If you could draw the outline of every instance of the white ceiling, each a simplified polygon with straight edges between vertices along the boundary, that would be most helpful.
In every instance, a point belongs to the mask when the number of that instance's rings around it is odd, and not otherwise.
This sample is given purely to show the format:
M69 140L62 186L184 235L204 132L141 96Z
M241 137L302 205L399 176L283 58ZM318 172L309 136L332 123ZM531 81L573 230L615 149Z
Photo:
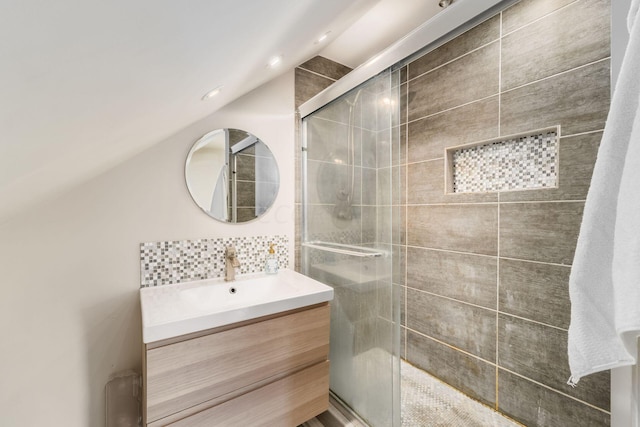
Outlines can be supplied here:
M186 2L171 0L60 0L51 2L31 0L4 0L0 6L0 198L0 218L85 180L140 152L289 69L320 53L354 68L439 11L436 0L192 0ZM283 54L283 65L275 71L265 68L269 58L276 54ZM220 85L224 86L220 95L206 102L200 101L204 93ZM319 36L331 30L327 46L313 43Z
M320 54L335 61L354 68L362 64L385 48L391 45L441 11L437 0L382 0L378 2L340 35L323 49ZM403 7L398 7L399 3Z

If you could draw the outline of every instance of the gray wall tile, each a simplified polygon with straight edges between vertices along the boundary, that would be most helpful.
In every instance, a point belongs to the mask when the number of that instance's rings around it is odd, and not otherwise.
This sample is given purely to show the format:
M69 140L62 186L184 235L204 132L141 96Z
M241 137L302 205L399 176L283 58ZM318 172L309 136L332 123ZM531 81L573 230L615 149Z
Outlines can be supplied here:
M493 95L498 93L499 43L495 42L458 59L425 75L409 81L408 109L409 107L408 117L410 121L430 115L480 99Z
M488 139L498 136L499 103L497 96L490 98L412 122L408 124L408 162L415 162L434 159L443 157L445 148Z
M236 160L236 179L240 180L251 181L256 181L256 172L255 167L256 161L256 157L252 155L239 154L235 156Z
M334 80L330 79L296 67L295 72L295 107L298 107L324 89L333 84Z
M377 132L364 129L360 130L356 128L354 134L353 146L347 149L352 150L355 157L355 165L361 165L364 167L375 168L377 167L377 153L376 146ZM349 164L345 159L345 164Z
M408 194L408 204L431 204L497 202L498 198L498 192L484 193L453 193L445 194L445 159L436 159L436 160L414 163L408 165L408 186L411 190Z
M499 268L500 276L499 299L499 307L500 311L558 327L568 329L570 316L570 303L568 285L570 267L513 260L501 259Z
M561 138L559 144L558 188L552 188L537 190L502 192L499 199L504 202L517 201L569 200L585 200L591 180L594 165L602 135L602 131L593 133L583 134L570 137Z
M334 80L337 80L341 78L352 70L351 68L328 59L321 56L316 56L300 65L298 66L300 68L320 74Z
M408 144L408 125L406 123L400 126L400 131L399 135L400 139L400 148L398 164L406 164L408 160L407 154Z
M408 119L408 101L409 97L408 90L408 83L403 83L400 87L400 111L399 124L403 124L407 123Z
M406 360L407 360L407 353L406 349L407 337L407 329L403 327L401 329L401 342L400 353L402 358Z
M406 186L406 172L407 168L405 164L400 166L394 166L391 170L391 196L392 204L396 205L401 204L406 204L406 201L401 190Z
M358 178L355 182L357 187L356 194L362 193L362 205L377 205L377 191L372 191L368 190L363 192L362 187L363 183L373 183L377 182L377 170L369 168L361 168L362 178L361 182ZM357 198L354 200L358 200Z
M589 403L607 411L610 409L610 376L608 372L591 375L586 377L580 382L580 386L574 388L568 385L567 381L570 376L567 357L567 332L561 330L505 315L499 315L498 362L499 366L510 370L540 383ZM530 351L533 347L537 351Z
M498 374L499 380L499 410L514 419L528 426L547 427L569 426L592 427L610 426L610 414L598 410L544 387L500 369Z
M353 174L354 181L352 197L353 204L357 205L361 204L361 186L362 178L361 174L364 174L365 180L372 177L370 176L371 172L375 178L375 171L358 167L353 170L346 165L333 163L322 161L308 160L307 165L307 173L309 181L309 187L307 192L308 202L314 204L337 204L340 198L344 198L342 191L350 193L352 189L350 183ZM373 201L368 198L364 204L375 204L375 192ZM366 197L370 197L370 193L365 193Z
M557 10L575 1L576 0L523 0L508 8L502 13L503 17L503 33L505 34L513 31L516 29L529 24L536 20Z
M392 243L397 245L406 244L406 206L402 205L395 205L391 206L380 206L377 213L377 225L378 223L377 232L378 234L377 241L381 243Z
M407 288L407 327L415 331L434 338L486 360L495 361L496 341L496 315L494 311L451 300L422 292L411 288Z
M394 320L393 316L398 315L401 325L403 325L402 317L404 316L404 308L402 304L399 304L400 311L394 313L394 303L397 302L404 301L405 297L405 287L394 284L390 286L387 282L383 282L376 288L377 294L376 305L377 311L376 315L389 322L393 322ZM390 348L386 344L384 348Z
M238 222L243 222L252 220L256 217L255 212L255 208L251 207L253 208L238 208L237 213L237 218Z
M608 112L610 97L609 83L610 71L610 60L605 60L503 93L501 108L501 132L504 136L560 124L563 136L603 129Z
M346 165L347 155L348 126L331 120L317 119L308 122L307 126L308 142L308 148L307 155L308 159L324 161L335 163L336 158Z
M495 406L496 374L496 368L491 364L453 349L409 330L406 335L407 349L406 359L411 363L437 377L475 399L491 406Z
M421 206L408 206L407 213L407 240L409 245L438 249L452 250L489 255L497 255L497 205L491 204L481 205L451 205Z
M349 103L344 100L345 99L340 99L325 106L321 109L313 113L313 118L320 118L346 124L349 122ZM351 102L355 99L355 94L350 94L345 97Z
M497 274L497 259L493 257L482 256L408 247L407 252L407 286L496 310Z
M255 207L256 184L254 181L237 181L237 206L242 207ZM255 210L254 212L251 218L255 217Z
M352 207L352 220L338 218L334 210L335 205L309 205L307 209L307 218L309 226L309 240L320 240L351 244L359 244L362 240L361 223L362 213L360 207Z
M362 243L375 243L377 233L376 229L377 223L377 216L378 208L374 206L364 206L361 208L362 214L362 222L361 226L362 236Z
M487 20L450 41L419 58L409 64L409 79L412 79L436 67L444 64L482 46L498 39L500 35L500 15L496 16Z
M407 247L402 245L393 245L393 267L393 278L392 280L394 284L405 286L405 282L406 266L407 266L406 257Z
M525 203L503 204L500 208L500 256L512 258L570 265L572 263L584 205L582 202L560 202L556 203Z
M381 168L377 170L377 185L375 186L375 190L377 194L377 200L380 205L388 205L392 204L392 194L390 194L391 182L393 172L392 168ZM399 199L400 196L397 191L393 196ZM373 189L370 188L369 191Z
M376 136L377 141L376 145L377 151L377 163L376 167L380 168L384 167L395 166L406 163L406 125L396 126L388 130L379 131Z
M602 59L607 58L610 54L610 36L609 1L599 0L581 0L548 16L532 25L525 27L506 36L502 41L502 90L506 90Z
M406 287L397 284L393 284L393 288L394 296L399 302L398 306L399 308L399 317L401 326L405 326L406 316L406 307L405 303L406 299ZM391 316L391 314L389 311L388 315Z

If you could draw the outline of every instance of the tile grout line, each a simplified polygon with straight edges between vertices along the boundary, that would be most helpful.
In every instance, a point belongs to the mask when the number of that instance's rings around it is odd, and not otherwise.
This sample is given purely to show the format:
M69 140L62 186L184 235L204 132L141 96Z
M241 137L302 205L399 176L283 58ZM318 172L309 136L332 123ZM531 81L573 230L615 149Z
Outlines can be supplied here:
M499 314L505 315L511 317L528 322L558 330L564 332L568 332L568 329L560 327L546 323L538 321L528 318L516 315L511 313L505 312L500 311Z
M589 135L591 134L602 133L605 129L598 129L594 130L576 133L572 134L566 134L559 135L558 140L561 140L579 136ZM409 162L408 160L406 163L408 165L414 165L419 164L436 161L440 161L444 160L444 157L435 157L422 160ZM477 143L481 143L486 140L482 140L480 141L470 141L463 144L464 145L473 145ZM480 193L461 193L464 194L482 194ZM416 119L415 121L422 120L420 119ZM523 190L513 190L516 191L523 191ZM528 133L527 131L522 133ZM539 188L534 190L540 190ZM318 161L317 159L313 161ZM524 190L525 192L529 190ZM500 136L497 137L500 138Z
M527 86L533 85L541 82L547 80L570 73L577 70L583 69L598 63L606 61L611 59L611 55L585 64L583 64L567 70L561 71L551 75L531 81L526 83L503 91L502 93L507 93L523 88Z
M484 306L472 303L465 301L452 297L417 288L413 287L407 286L407 289L410 289L414 291L434 297L442 298L443 299L468 306L473 307L492 312L496 312L498 310Z
M497 249L496 272L496 303L495 346L495 360L496 364L495 373L495 410L499 412L499 371L498 367L499 359L499 312L500 307L499 303L500 297L500 210L501 206L500 201L500 192L497 192ZM498 121L497 125L498 131L498 135L502 135L501 126L501 111L502 89L502 51L503 29L503 13L501 10L499 21L499 41L498 64Z
M435 248L413 245L406 244L406 247L414 249L432 251L474 256L489 258L497 258L497 255L490 255L471 252L467 252L445 249ZM544 261L540 261L524 259L510 257L500 256L501 259L506 260L539 264L543 265L547 265L570 268L572 266L570 264L566 264L556 263Z
M557 393L565 397L573 400L599 411L610 415L611 412L571 395L535 380L504 367L499 368L513 375L523 379L531 382L539 386Z
M571 268L571 264L554 263L552 262L540 261L524 259L509 257L502 256L501 258L504 260L508 260L515 261L532 263L546 265Z
M496 364L490 361L479 356L457 347L448 343L426 334L411 328L405 325L406 330L415 334L433 341L437 343L445 346L453 350L486 363L492 366L496 366Z
M425 334L421 332L405 326L407 331L420 336L449 348L450 349L461 353L465 355L493 366L498 370L502 370L551 391L570 399L583 404L606 414L610 414L610 411L608 411L564 392L523 375L504 367L499 367L497 364L469 352L463 349L454 346L431 336Z
M478 253L458 251L446 249L433 248L421 246L406 244L407 248L417 249L421 250L425 250L441 252L452 253L463 255L469 255L490 258L497 258L497 255L480 254Z
M502 57L503 21L503 13L501 10L500 14L499 27L499 40L498 63L498 121L497 125L498 131L498 136L502 135L501 126L501 113L502 75Z
M320 77L326 78L328 80L335 82L338 80L336 79L335 79L319 72L314 71L300 66L299 66L295 68L298 69L311 73Z
M577 3L580 0L573 0L572 2L552 11L545 14L539 17L528 23L514 29L509 32L505 33L504 36L507 36L512 34L545 19L554 14Z
M498 38L492 40L474 49L464 53L446 62L428 70L423 73L409 79L409 73L407 73L407 83L409 82L425 76L438 70L456 61L491 45L499 41L499 35ZM431 51L426 53L423 57L433 52L439 48L447 44L447 42ZM413 61L415 62L421 58L419 58ZM462 34L456 37L456 38L461 36Z
M498 93L474 100L427 115L415 118L408 123L411 123L428 118L453 110L459 108L483 101L496 96L500 96L502 94L507 93L547 80L581 69L585 68L598 63L606 61L611 59L611 55L585 64L583 64L567 70L561 71L551 75L528 82L503 91Z
M407 207L408 195L408 168L407 164L408 160L409 142L408 121L409 111L408 101L405 112L407 122L405 122L405 134L404 161L405 175L403 185L403 193L404 200L400 200L404 205L404 224L403 228L404 234L404 255L405 259L403 263L404 267L403 273L405 290L404 295L404 325L405 327L404 354L405 360L407 357L407 338L406 329L408 317L408 309L407 311L408 301L407 283L408 275L407 261L408 247L408 211ZM409 85L407 80L405 87L407 101L409 96ZM407 64L406 76L408 80L409 72L409 64ZM403 162L399 161L400 165Z
M406 204L410 207L421 207L444 206L458 206L481 205L497 205L497 200L493 201L473 202L474 201L466 202L436 203L424 203ZM586 199L567 199L565 200L534 200L512 201L503 201L500 203L509 205L524 204L548 204L571 203L585 203ZM505 192L490 193L492 194L505 193ZM466 193L455 193L456 194L465 194ZM530 191L536 191L535 189Z
M494 93L496 94L489 95L482 98L476 99L462 104L447 108L446 109L410 120L407 115L407 123L409 124L414 123L418 121L426 119L460 108L471 105L472 104L477 103L488 100L488 99L499 96L499 93Z

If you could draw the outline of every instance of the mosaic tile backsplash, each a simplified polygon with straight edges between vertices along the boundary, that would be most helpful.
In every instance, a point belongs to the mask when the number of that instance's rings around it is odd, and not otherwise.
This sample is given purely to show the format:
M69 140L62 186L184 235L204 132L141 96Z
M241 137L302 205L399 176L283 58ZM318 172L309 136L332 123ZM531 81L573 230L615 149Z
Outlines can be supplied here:
M235 270L237 274L257 273L263 271L269 244L274 243L280 268L285 268L289 265L288 240L287 236L259 236L254 237L222 238L142 243L140 247L141 287L158 286L220 277L224 276L225 264L224 256L226 247L234 244L241 266Z
M539 133L470 147L456 149L452 154L453 176L453 193L459 193L507 191L512 190L557 187L558 155L557 130Z

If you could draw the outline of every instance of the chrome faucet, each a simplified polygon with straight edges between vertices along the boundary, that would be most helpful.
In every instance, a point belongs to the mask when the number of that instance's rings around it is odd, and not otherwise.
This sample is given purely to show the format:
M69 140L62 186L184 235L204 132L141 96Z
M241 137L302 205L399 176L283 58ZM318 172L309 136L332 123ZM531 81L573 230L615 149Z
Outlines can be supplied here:
M235 268L240 266L241 264L239 260L236 255L236 248L232 245L226 248L225 257L225 281L235 281Z

